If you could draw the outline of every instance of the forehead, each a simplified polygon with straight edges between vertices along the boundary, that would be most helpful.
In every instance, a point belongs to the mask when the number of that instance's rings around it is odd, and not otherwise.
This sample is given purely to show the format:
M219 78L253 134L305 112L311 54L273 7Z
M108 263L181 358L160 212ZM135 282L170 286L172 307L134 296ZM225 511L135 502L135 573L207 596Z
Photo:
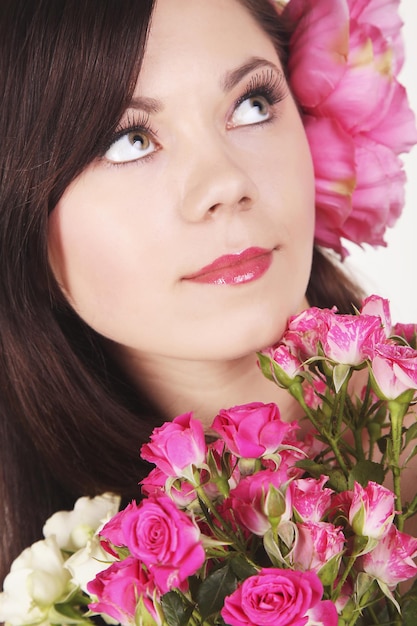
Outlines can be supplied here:
M196 78L209 80L215 75L239 65L250 57L261 57L279 65L277 53L271 40L249 12L238 0L157 0L138 84L139 89L146 86L159 91L161 78L168 79L179 87Z

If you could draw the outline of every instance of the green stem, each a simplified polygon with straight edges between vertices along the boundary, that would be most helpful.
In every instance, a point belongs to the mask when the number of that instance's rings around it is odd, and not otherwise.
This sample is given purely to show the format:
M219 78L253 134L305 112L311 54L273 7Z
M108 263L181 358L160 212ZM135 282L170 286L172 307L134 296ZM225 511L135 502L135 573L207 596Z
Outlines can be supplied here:
M390 413L392 452L392 458L390 461L390 465L393 477L393 488L396 499L396 509L400 512L398 516L398 529L403 531L404 522L404 518L402 514L401 480L400 458L402 447L402 433L403 419L407 412L409 407L408 403L401 403L394 400L388 401L388 408Z
M354 435L355 447L356 457L358 461L362 461L365 460L365 455L363 447L362 433L362 429L357 428L359 429L354 429L353 434Z
M339 396L338 401L338 407L337 428L336 435L340 435L341 427L343 420L344 413L346 400L347 389L348 383L350 379L351 375L348 375L342 386L340 391L338 395Z
M230 526L218 512L212 501L208 498L201 485L195 488L200 499L211 513L217 520L220 524L222 530L221 532L225 539L234 545L237 550L245 559L249 564L258 569L258 566L248 557L246 547L239 539ZM217 528L217 533L221 530Z
M341 590L351 571L356 560L356 555L351 555L348 559L346 567L344 572L332 594L331 598L333 602L339 597Z
M293 390L292 386L289 390L290 392L295 398L299 403L305 412L307 417L311 422L316 430L327 440L341 469L347 478L349 473L349 472L345 462L342 456L338 446L336 440L326 432L324 432L314 415L306 403L303 396L302 392L296 386Z

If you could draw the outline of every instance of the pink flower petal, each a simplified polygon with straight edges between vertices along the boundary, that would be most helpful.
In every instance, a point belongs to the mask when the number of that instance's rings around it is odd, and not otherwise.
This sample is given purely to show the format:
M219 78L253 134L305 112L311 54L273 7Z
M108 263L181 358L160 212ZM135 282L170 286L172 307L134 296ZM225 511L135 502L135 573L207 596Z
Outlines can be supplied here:
M295 22L297 26L290 43L289 71L291 79L291 86L298 100L303 106L314 107L320 104L331 92L339 82L344 74L349 42L349 19L346 3L332 0L323 0L319 2L311 2L307 0L291 0L286 9L286 13L291 21Z

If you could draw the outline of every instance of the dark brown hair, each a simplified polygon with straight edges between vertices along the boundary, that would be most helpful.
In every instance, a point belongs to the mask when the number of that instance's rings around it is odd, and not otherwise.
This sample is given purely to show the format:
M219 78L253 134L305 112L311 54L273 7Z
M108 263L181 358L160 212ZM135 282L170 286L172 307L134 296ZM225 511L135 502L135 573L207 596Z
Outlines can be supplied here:
M106 350L105 342L72 311L61 294L48 265L47 244L48 215L70 182L98 155L111 136L131 96L140 67L155 0L2 0L0 23L0 177L0 430L1 446L0 469L0 581L17 553L40 536L43 522L55 509L71 508L75 497L111 490L130 498L138 495L137 483L144 471L139 456L139 447L162 417L144 390L132 389ZM315 252L308 296L312 305L336 305L345 312L352 302L358 304L355 289L319 251ZM284 29L268 0L240 0L276 43L281 59L285 63Z

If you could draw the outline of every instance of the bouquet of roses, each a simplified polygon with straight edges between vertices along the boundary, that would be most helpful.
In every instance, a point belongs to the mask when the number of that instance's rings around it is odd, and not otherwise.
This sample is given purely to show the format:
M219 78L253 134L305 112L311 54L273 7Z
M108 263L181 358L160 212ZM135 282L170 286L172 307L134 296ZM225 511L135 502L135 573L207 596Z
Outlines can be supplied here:
M417 512L417 495L404 501L401 475L417 451L417 423L408 416L417 393L416 326L391 325L387 301L372 295L357 315L338 315L336 311L312 308L291 319L280 343L258 356L263 373L285 389L299 402L313 429L300 441L298 423L283 421L275 404L254 403L221 411L214 419L208 441L199 422L189 412L156 429L140 455L156 466L142 482L143 499L117 513L118 499L108 494L92 500L81 498L71 512L56 513L44 527L45 539L25 551L15 562L0 595L0 617L11 625L88 623L97 614L114 623L168 626L227 624L231 626L294 625L414 624L417 599L414 589L400 590L398 584L417 576L417 539L404 532L404 523ZM391 481L393 491L381 484Z

